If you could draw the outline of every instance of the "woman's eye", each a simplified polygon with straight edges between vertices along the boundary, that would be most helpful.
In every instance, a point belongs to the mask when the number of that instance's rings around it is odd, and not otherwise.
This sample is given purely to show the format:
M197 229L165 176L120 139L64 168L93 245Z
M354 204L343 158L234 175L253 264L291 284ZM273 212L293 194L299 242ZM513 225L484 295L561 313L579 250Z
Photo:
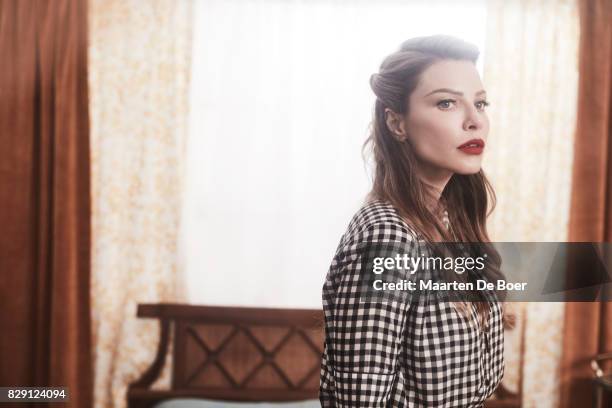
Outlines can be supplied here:
M450 109L455 102L455 100L449 99L446 100L438 101L437 106L443 110Z
M488 101L484 100L482 101L480 101L476 102L475 106L476 106L478 110L484 111L486 107L487 107L491 104Z

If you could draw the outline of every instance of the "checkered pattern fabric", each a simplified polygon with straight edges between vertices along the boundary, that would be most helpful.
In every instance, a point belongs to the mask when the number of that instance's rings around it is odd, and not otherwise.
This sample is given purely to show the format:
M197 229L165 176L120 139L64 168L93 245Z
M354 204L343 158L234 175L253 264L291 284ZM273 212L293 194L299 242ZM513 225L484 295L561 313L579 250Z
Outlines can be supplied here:
M320 383L320 401L323 407L481 407L484 400L491 395L501 380L504 372L502 313L500 304L492 298L488 331L480 330L475 308L466 316L460 313L448 302L424 296L409 300L396 296L364 296L365 252L381 243L394 243L413 256L421 253L423 243L401 218L390 204L380 201L374 201L361 208L353 218L340 242L323 286L323 303L326 331Z

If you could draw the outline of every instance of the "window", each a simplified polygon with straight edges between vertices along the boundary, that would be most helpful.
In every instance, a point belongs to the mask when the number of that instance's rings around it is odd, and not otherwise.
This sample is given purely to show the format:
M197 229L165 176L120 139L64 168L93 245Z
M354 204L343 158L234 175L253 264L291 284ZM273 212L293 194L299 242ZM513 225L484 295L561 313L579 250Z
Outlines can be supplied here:
M398 48L401 42L410 37L442 33L457 36L478 45L483 57L486 10L483 1L455 2L368 1L225 0L197 1L193 45L190 136L187 147L188 155L185 206L183 214L183 252L190 299L194 303L288 307L320 307L322 283L339 240L354 212L358 209L370 186L370 180L361 156L361 147L366 137L374 100L368 81L384 57Z

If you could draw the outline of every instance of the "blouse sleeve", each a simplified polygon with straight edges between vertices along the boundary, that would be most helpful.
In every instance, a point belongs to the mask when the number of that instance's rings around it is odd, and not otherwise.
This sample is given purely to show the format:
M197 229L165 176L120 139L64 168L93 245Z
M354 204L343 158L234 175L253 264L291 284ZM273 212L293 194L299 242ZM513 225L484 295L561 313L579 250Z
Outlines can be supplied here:
M387 257L399 253L413 253L414 245L396 225L376 224L367 229L354 240L338 248L325 282L323 294L323 306L326 320L325 363L333 378L333 391L321 399L322 407L386 407L391 397L398 371L398 360L401 352L408 301L406 295L372 290L373 280L396 281L405 276L395 276L387 271L380 275L374 274L371 268L373 258L381 256Z

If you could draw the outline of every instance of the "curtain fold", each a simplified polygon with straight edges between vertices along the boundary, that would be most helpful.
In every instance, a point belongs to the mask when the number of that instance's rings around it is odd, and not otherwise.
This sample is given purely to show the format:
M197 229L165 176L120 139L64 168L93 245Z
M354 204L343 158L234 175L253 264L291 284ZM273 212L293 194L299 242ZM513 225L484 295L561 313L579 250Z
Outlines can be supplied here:
M580 40L580 74L576 131L569 233L569 241L612 242L612 111L612 25L612 2L605 0L580 0L581 35ZM565 313L563 356L561 370L561 407L588 406L593 398L592 372L588 363L596 353L612 351L612 302L591 302L587 303L567 303Z
M87 407L91 405L92 381L89 284L90 278L90 174L87 68L87 3L76 0L39 1L33 0L13 1L0 0L0 60L3 66L0 81L0 223L2 229L0 236L0 334L0 385L5 386L65 386L69 388L71 405Z

